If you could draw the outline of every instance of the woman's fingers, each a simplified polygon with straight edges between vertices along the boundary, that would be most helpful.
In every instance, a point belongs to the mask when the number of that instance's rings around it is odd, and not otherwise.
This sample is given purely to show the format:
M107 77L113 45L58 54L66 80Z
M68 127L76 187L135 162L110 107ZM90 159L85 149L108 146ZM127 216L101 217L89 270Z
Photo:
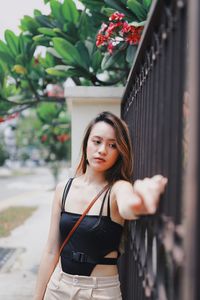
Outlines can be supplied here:
M160 197L160 196L164 191L168 180L164 177L161 175L156 175L151 178L146 178L142 180L137 180L134 184L133 188L135 193L139 196L140 196L142 200L140 206L136 205L136 206L137 214L140 209L140 214L153 214L156 212L158 205Z
M154 200L155 197L152 198L152 195L149 190L149 178L146 178L142 180L137 180L134 185L134 190L141 198L142 199L140 207L138 207L136 208L141 211L139 212L142 214L148 213L152 213L154 210L155 209Z
M157 177L155 177L157 176L153 177L149 180L151 181L150 184L150 188L151 188L158 192L159 193L163 193L165 189L167 182L168 181L167 178L163 177L159 177L161 176Z
M148 178L146 178L142 180L137 180L134 185L134 191L141 199L140 207L138 204L136 207L133 207L138 211L135 213L146 214L155 213L156 207L155 201L157 200L156 198L155 191L153 196L152 191L151 189L150 191L150 179Z
M153 180L153 181L158 183L164 186L165 187L168 181L169 180L165 177L161 175L156 175L151 178L149 179Z

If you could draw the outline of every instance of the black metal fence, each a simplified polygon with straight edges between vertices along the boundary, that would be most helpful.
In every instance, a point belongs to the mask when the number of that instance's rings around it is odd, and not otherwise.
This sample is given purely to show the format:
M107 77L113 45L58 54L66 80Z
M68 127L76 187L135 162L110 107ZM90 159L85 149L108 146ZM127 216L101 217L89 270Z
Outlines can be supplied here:
M149 177L155 174L162 174L169 178L166 194L161 200L159 211L157 215L152 217L143 217L138 221L128 222L128 240L125 253L120 263L123 295L125 300L143 300L147 299L172 300L181 300L182 278L184 266L183 227L184 219L183 184L187 158L187 138L185 141L185 134L188 113L186 91L187 37L187 6L185 1L175 0L169 1L159 0L153 2L148 22L129 77L122 103L121 113L123 118L128 123L134 148L134 179Z

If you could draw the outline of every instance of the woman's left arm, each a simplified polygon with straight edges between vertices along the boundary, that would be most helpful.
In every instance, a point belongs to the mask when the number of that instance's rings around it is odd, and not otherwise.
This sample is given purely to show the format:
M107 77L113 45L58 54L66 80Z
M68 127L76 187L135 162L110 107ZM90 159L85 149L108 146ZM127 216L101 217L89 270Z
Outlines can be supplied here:
M122 218L129 220L133 220L138 218L138 216L143 215L153 214L156 212L161 194L164 192L167 183L167 179L161 175L156 175L150 178L145 178L142 180L136 180L134 185L126 181L121 180L116 182L113 187L112 192L113 190L113 195L116 200L118 208L119 213Z

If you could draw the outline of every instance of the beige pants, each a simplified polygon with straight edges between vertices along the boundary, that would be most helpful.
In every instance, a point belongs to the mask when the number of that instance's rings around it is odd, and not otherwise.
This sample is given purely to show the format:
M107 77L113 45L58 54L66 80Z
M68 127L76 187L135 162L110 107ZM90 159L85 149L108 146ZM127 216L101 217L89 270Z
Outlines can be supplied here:
M107 299L112 300L122 300L118 275L115 276L99 277L86 276L72 275L62 272L60 266L57 266L47 286L47 289L43 300L89 300L94 299L98 300L102 299L107 300Z

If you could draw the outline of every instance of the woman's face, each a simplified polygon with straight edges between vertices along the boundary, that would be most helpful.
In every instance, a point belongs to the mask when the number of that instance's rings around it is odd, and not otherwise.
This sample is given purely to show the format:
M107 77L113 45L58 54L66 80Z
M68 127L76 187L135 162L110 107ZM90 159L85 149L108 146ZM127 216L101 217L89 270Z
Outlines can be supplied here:
M119 156L119 152L117 148L116 141L116 137L114 129L112 126L102 121L97 123L93 126L93 127L89 136L87 146L87 159L90 167L97 171L103 172L111 168L116 162Z

